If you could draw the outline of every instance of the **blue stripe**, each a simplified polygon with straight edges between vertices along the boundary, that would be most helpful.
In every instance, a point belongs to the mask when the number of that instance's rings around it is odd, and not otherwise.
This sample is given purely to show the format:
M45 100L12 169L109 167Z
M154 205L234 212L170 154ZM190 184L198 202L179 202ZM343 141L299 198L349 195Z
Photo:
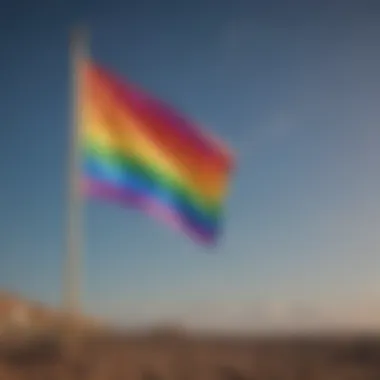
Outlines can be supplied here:
M125 167L121 168L116 166L112 166L97 159L93 156L86 156L84 163L84 171L89 178L106 182L120 188L128 189L140 194L155 198L161 203L174 210L191 225L195 226L211 234L215 234L218 229L220 220L206 215L182 198L176 197L174 193L169 190L158 185L153 178L127 170Z

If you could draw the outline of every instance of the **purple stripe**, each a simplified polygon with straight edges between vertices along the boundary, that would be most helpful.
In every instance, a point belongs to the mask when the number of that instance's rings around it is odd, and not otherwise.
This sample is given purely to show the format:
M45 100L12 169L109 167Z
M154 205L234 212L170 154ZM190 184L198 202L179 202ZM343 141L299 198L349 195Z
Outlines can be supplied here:
M205 231L198 226L191 225L185 220L175 211L163 205L153 198L147 196L130 190L131 189L123 189L101 182L88 179L84 182L85 191L87 194L92 196L109 199L127 206L132 206L140 209L160 220L163 220L176 229L184 232L194 240L207 244L211 244L215 242L215 234Z

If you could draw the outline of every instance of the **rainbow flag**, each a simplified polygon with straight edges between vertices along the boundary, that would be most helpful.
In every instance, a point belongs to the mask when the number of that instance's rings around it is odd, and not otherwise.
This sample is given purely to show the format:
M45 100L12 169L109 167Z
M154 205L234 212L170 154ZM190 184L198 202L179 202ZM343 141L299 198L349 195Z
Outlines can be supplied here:
M166 105L132 85L121 81L112 74L92 62L85 62L83 66L80 102L82 125L81 132L84 154L84 176L85 190L88 195L110 200L129 206L135 206L170 223L200 241L210 244L214 241L221 227L223 204L227 191L228 181L233 162L230 152L215 138L208 135Z

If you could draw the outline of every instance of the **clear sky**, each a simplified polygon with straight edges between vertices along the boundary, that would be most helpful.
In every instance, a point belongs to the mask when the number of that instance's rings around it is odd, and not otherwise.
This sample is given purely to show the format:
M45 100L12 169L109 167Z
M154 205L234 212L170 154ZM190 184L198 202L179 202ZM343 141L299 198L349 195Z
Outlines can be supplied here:
M89 201L86 207L83 304L87 312L101 314L130 324L138 320L175 320L192 326L247 329L268 327L358 323L369 326L378 323L380 314L380 125L380 80L379 71L380 5L379 1L308 1L200 0L122 1L38 0L31 2L9 2L0 12L0 287L52 304L59 303L62 261L65 251L64 230L68 128L70 119L68 32L77 21L84 21L90 30L90 51L93 58L185 112L227 141L238 155L238 168L233 179L227 207L226 231L217 248L208 250L141 213L97 201Z

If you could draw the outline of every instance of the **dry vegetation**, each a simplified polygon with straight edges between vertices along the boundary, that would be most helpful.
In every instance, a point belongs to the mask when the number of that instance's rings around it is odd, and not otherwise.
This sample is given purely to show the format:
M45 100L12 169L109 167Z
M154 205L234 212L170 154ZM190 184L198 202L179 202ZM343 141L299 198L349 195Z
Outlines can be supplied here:
M105 380L137 379L142 380L223 380L288 380L292 379L296 380L339 380L380 380L380 338L371 337L341 338L222 338L188 335L180 331L164 331L142 335L101 333L97 330L82 327L87 325L88 319L79 318L76 339L72 342L65 341L57 320L62 321L62 317L57 318L57 312L42 310L39 305L40 313L33 313L37 327L17 329L12 328L0 336L0 380L15 380L19 379L44 380L64 379ZM8 297L6 302L0 302L0 321L6 322L3 326L10 327L4 315L9 315L10 305L13 301ZM35 310L35 305L28 304L28 308ZM49 322L49 312L55 322ZM50 328L42 328L45 323Z
M97 380L136 379L147 380L202 379L206 380L219 379L273 380L278 379L321 379L328 380L347 379L380 380L380 339L370 338L356 338L351 340L327 339L273 339L239 339L235 338L225 339L178 336L109 336L78 337L77 344L69 349L55 336L32 338L4 343L0 350L0 379L37 379L80 379Z
M35 331L41 330L46 331L47 329L56 330L60 328L63 324L71 324L87 330L92 330L97 328L102 325L94 319L80 316L70 316L66 315L59 310L49 307L40 303L27 300L13 294L6 292L0 292L0 337L4 334L15 331L19 331L23 330L28 331L32 330Z

